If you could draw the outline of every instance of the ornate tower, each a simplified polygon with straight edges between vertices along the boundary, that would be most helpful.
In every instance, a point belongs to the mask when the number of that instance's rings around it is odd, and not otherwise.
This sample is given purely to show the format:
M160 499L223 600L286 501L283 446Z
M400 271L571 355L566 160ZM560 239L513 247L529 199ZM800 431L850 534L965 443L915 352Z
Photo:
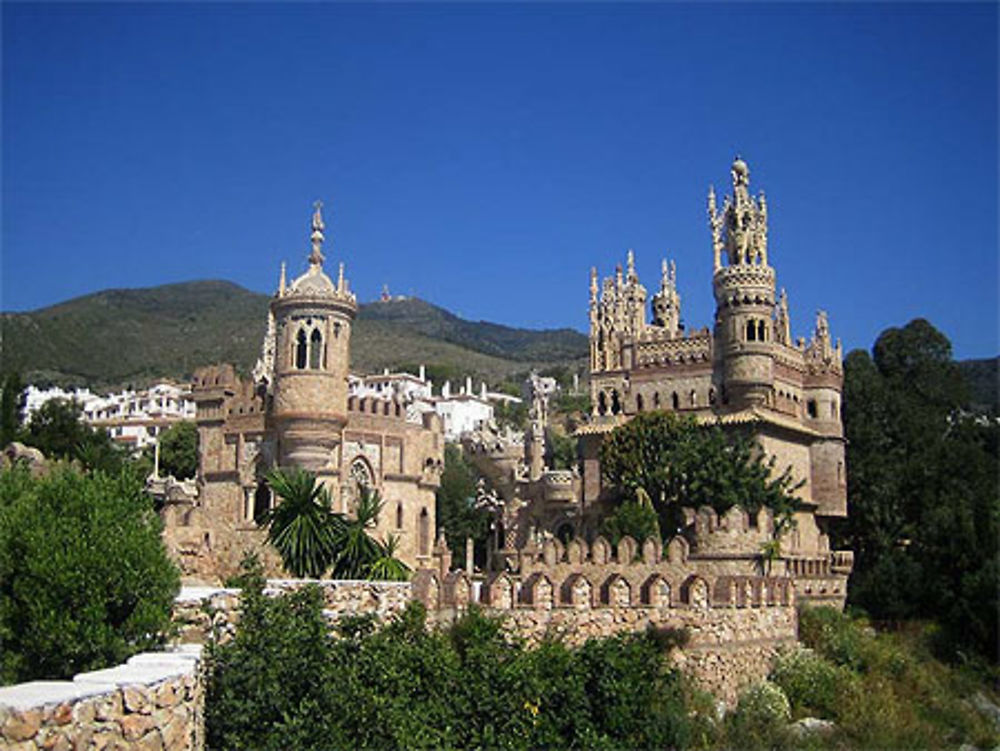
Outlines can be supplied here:
M680 297L676 287L676 267L674 263L663 259L662 263L661 284L659 292L652 297L653 324L663 328L672 336L676 336L680 330Z
M308 271L286 286L283 266L279 290L270 305L273 332L271 388L273 394L272 419L277 432L279 464L300 466L321 474L330 473L338 465L333 453L340 442L341 432L346 422L350 332L357 309L356 296L348 290L341 265L336 284L323 270L324 257L322 250L325 227L321 213L321 204L317 201L311 224L311 249Z
M773 344L775 337L772 316L775 309L775 272L767 263L767 209L764 195L755 200L749 193L749 169L745 162L737 157L731 168L733 195L726 198L721 211L717 211L714 190L710 188L708 199L708 212L713 244L714 262L713 288L716 302L715 339L715 357L722 362L724 393L732 407L741 408L768 401L773 384ZM723 266L723 251L727 260Z

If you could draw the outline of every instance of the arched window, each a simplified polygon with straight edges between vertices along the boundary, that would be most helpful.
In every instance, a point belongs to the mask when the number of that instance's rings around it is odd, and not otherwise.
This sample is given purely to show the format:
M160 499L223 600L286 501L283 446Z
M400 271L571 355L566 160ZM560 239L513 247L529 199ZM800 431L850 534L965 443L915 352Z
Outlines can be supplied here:
M314 329L310 338L310 346L309 350L310 356L310 369L320 369L323 367L322 358L322 337L318 329Z
M644 408L644 402L643 398L640 393L636 398L636 404L638 412L643 412Z
M344 507L345 512L352 513L355 509L357 501L363 489L374 487L374 477L370 466L364 458L358 457L351 462L348 474L347 487L343 489Z
M607 399L604 391L599 393L598 402L598 415L605 415L607 412Z
M763 320L758 321L757 339L760 341L767 341L766 333L767 333L765 321Z
M612 414L616 415L621 412L621 406L617 390L613 390L612 393L611 406L611 410Z
M426 508L422 509L418 518L418 549L420 555L428 555L430 551L430 542L429 515Z
M659 392L654 392L653 399L654 409L660 409L660 396Z
M695 407L697 404L697 395L696 390L692 389L689 394L689 398L690 406Z
M396 515L396 525L397 529L403 529L404 519L403 506L401 502L397 504Z
M679 409L679 398L677 393L673 392L671 396L672 409L676 410Z
M755 322L752 320L748 320L746 324L746 341L755 341L756 337L755 335L756 331Z
M811 399L807 401L807 413L810 418L816 418L818 415L817 403L816 400Z
M295 364L297 369L305 369L308 361L308 347L307 338L304 330L300 329L296 338L295 357Z

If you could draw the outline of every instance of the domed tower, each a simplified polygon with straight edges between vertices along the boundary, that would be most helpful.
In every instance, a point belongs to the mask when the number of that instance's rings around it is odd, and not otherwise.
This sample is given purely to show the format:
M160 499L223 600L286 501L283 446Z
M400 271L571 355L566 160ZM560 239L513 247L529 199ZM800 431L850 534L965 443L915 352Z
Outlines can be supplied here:
M721 366L725 398L732 408L739 409L768 401L773 384L773 313L775 309L775 272L767 263L767 210L764 195L755 200L749 193L749 169L744 161L737 157L731 168L733 195L725 199L721 211L717 211L714 190L709 189L708 212L713 241L714 263L713 289L717 306L715 324L715 358ZM725 252L725 266L721 257Z
M277 432L279 464L299 466L321 474L324 466L332 470L336 460L333 453L340 441L341 433L346 421L350 332L357 310L356 297L348 289L341 264L337 283L333 282L323 269L324 256L321 249L324 240L321 204L317 201L312 219L311 250L308 270L286 287L283 268L278 292L270 304L274 341L273 351L272 420Z

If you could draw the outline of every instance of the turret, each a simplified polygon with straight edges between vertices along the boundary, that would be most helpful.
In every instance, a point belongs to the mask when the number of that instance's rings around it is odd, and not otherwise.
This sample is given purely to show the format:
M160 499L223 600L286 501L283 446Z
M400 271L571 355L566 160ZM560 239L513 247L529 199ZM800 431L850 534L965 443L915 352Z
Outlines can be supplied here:
M663 328L672 336L676 336L680 330L680 298L676 286L676 267L673 261L668 264L665 258L662 262L660 290L652 297L653 325Z
M775 273L768 264L767 247L767 209L763 196L755 200L749 193L749 169L744 161L737 157L731 168L733 195L725 199L721 210L716 209L714 190L710 189L708 203L709 222L712 234L714 275L713 286L716 301L715 352L724 364L723 381L729 401L736 408L766 402L773 385L773 316L775 308ZM726 262L722 263L723 252Z
M338 445L340 430L346 422L347 402L347 382L351 325L357 311L356 297L349 291L343 277L343 263L336 285L323 271L324 224L320 205L317 201L311 224L311 248L308 271L287 285L281 285L270 305L275 334L273 365L273 417L279 436L279 460L282 465L296 465L318 472L333 461L332 452Z

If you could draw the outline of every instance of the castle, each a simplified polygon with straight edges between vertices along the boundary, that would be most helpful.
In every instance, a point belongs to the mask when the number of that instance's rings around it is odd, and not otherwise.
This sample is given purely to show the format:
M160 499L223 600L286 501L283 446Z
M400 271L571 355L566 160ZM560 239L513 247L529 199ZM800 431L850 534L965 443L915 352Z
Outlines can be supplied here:
M581 430L584 460L583 503L595 503L603 494L598 454L601 437L634 415L650 410L666 410L692 415L699 421L748 426L765 454L775 457L779 472L788 466L800 486L801 509L796 515L796 524L785 544L790 553L813 554L827 548L830 521L846 515L846 479L843 429L840 410L843 377L841 345L832 343L825 312L819 311L811 340L792 340L786 291L776 294L776 276L768 255L768 221L766 197L750 195L748 165L738 158L731 167L732 193L719 208L712 188L708 194L708 214L713 254L713 289L716 307L714 326L689 332L682 327L675 264L663 261L659 290L651 298L652 321L646 319L647 291L635 273L633 253L629 250L625 271L620 267L599 286L596 268L591 271L589 312L591 388L594 421Z
M332 493L335 512L350 513L361 487L376 489L385 503L373 533L383 540L391 534L398 539L397 556L413 568L429 563L435 528L435 495L442 467L444 443L440 418L434 413L407 413L406 406L393 396L382 398L350 396L348 374L352 323L357 313L357 302L345 278L341 262L336 283L324 272L324 222L318 202L312 220L307 271L287 284L283 263L277 292L270 303L267 329L261 355L250 380L241 379L230 364L201 368L194 374L193 389L200 446L197 492L170 484L157 490L164 501L165 539L186 577L216 579L236 572L244 551L260 547L264 536L253 520L275 502L264 475L275 466L297 466L312 471ZM272 553L270 569L278 569Z

